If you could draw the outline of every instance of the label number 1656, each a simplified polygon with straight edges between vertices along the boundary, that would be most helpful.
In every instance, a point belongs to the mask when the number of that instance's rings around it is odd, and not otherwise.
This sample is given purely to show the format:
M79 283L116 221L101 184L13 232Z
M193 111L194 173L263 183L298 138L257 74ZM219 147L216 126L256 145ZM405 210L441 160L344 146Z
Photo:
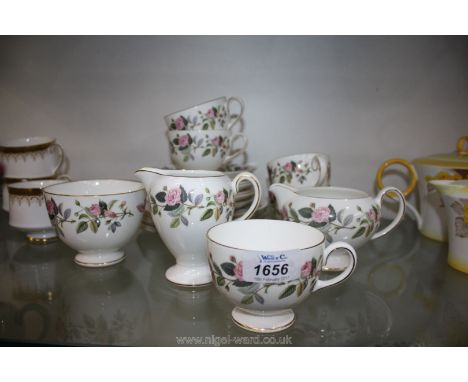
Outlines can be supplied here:
M276 264L272 266L268 264L263 266L263 268L260 264L253 268L256 270L256 276L260 275L261 274L264 276L270 276L268 275L276 276L280 274L285 276L288 272L288 264Z

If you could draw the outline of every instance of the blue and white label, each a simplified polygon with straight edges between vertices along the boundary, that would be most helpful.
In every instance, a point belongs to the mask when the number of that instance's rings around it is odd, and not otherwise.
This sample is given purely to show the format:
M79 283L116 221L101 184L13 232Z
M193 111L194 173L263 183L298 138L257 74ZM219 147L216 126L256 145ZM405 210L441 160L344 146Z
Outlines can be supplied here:
M299 278L300 274L300 269L297 265L297 261L293 260L300 258L298 251L290 251L286 252L264 252L266 253L253 252L242 258L246 259L243 263L243 279L248 282L265 283L276 283L287 282Z

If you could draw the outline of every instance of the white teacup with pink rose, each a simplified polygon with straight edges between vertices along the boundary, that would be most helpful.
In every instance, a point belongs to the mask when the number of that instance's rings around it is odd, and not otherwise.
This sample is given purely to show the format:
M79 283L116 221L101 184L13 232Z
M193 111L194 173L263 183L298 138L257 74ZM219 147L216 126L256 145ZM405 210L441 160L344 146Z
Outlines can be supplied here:
M388 233L398 225L404 215L406 203L403 195L400 190L394 187L387 187L383 189L373 198L363 191L349 188L337 187L312 187L296 189L284 184L277 183L270 186L269 191L274 195L277 209L283 219L310 226L319 229L325 236L328 243L342 241L350 244L355 248L359 248L370 240L376 239ZM378 230L381 218L382 199L385 195L393 193L397 196L399 207L397 214L391 223L384 228ZM327 265L327 270L342 270L347 266L349 259L334 253Z
M241 119L244 109L244 103L242 99L238 97L219 97L219 98L205 102L201 104L182 110L170 114L164 117L168 130L207 130L230 129ZM238 103L239 111L235 114L231 113L232 103Z
M167 134L172 162L178 169L197 170L217 170L223 167L229 163L235 158L243 154L246 150L248 143L247 137L241 133L232 134L231 130L214 130L206 131L198 130L196 131L168 131ZM238 149L233 149L235 141L237 147L237 141L241 141Z

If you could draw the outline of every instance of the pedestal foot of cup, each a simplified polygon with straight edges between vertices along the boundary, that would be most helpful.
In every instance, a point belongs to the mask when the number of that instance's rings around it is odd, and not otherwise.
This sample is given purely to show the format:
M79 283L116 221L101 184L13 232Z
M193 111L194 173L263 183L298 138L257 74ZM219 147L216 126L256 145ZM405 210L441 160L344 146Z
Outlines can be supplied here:
M349 257L345 249L336 249L328 258L327 263L322 266L322 272L340 272L344 271L347 267L349 263Z
M211 272L208 265L200 267L189 267L177 264L167 269L165 274L166 278L173 283L184 286L201 286L209 284L212 282Z
M26 235L27 240L31 243L36 244L45 244L58 240L58 238L55 230L51 229L52 230L47 230L32 232L28 232Z
M123 251L113 251L115 252L95 253L78 253L74 259L75 263L81 266L85 267L98 268L111 266L117 264L121 262L125 259L125 255Z
M286 329L292 326L295 320L295 315L292 309L288 309L275 311L264 311L266 312L256 311L237 307L232 310L232 318L234 323L245 330L258 333L275 333Z

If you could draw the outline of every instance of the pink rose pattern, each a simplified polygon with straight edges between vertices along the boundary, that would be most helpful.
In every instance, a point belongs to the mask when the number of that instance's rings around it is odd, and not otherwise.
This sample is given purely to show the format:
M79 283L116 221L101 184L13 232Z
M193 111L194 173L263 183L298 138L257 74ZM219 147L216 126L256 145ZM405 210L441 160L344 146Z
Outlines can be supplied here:
M267 166L268 170L269 179L271 184L276 183L283 183L290 184L294 179L301 184L307 181L307 176L311 173L317 171L318 169L313 168L311 163L300 160L296 161L290 161L282 165L278 161L274 167Z
M326 207L319 207L314 210L312 214L312 219L316 222L322 223L324 222L328 222L330 218L331 211L330 208Z
M266 297L270 288L283 288L277 299L285 299L293 295L300 297L307 289L312 292L320 274L323 259L321 255L318 259L313 258L302 265L300 271L300 275L298 279L280 283L263 283L249 282L244 280L243 261L237 261L236 257L231 255L227 261L218 264L214 261L211 252L208 258L212 274L212 277L216 287L222 288L228 293L235 289L242 294L241 304L248 305L255 303L263 305Z
M189 227L190 219L194 219L192 212L195 210L201 210L199 221L207 220L212 218L216 221L220 220L221 216L225 216L225 220L230 220L232 216L234 207L231 193L224 189L213 194L208 188L204 188L205 193L196 193L194 189L187 193L182 184L170 189L166 186L159 192L150 196L151 214L161 217L165 214L171 217L170 228L176 228L182 225Z
M186 162L190 160L194 160L194 155L199 152L202 157L209 156L215 157L218 153L223 158L227 153L229 146L227 140L219 135L212 138L208 134L198 133L196 134L191 133L187 134L178 135L168 143L170 143L170 151L172 155L178 156L182 156L182 160Z
M134 214L128 209L126 201L122 201L119 205L117 200L112 200L108 202L101 200L86 207L81 205L80 201L75 200L75 205L77 208L73 214L71 208L63 209L63 203L57 204L53 198L46 199L46 205L50 220L60 236L64 237L63 227L64 223L76 224L76 232L80 234L88 230L96 234L102 226L107 226L108 230L115 234L118 227L122 226L121 221L126 218L134 216ZM144 213L144 203L142 203L143 209L137 208L140 213Z
M218 105L220 106L215 106L209 109L204 113L199 110L193 115L178 116L176 119L172 119L170 123L169 130L188 130L199 129L204 130L220 128L224 128L225 124L226 124L227 116L224 105Z
M332 237L342 230L348 230L352 231L351 238L357 238L362 236L369 237L376 231L379 225L380 217L379 207L374 205L367 211L363 211L361 207L357 206L357 213L352 213L347 209L342 209L337 212L332 205L317 207L313 202L310 206L297 209L293 207L291 201L288 205L278 206L283 220L287 220L308 225L318 229L325 234L326 239L329 243L335 241Z

